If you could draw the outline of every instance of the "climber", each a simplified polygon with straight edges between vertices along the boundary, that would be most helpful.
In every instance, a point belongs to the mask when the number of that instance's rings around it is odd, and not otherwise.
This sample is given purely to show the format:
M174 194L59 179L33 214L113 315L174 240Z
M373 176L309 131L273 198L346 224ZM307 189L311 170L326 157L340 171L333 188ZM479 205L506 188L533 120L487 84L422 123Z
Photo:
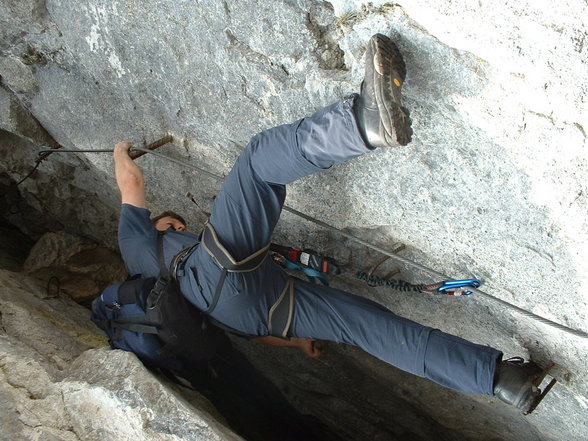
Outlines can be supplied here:
M353 345L405 371L427 378L452 389L467 393L493 395L525 412L532 411L541 396L534 383L542 374L537 365L518 358L502 360L502 352L491 347L479 345L405 319L373 301L336 289L291 278L271 259L264 259L271 235L280 215L286 194L285 185L307 175L321 171L381 147L405 146L411 141L412 129L408 110L401 103L401 87L406 75L405 65L397 46L386 36L377 33L369 41L366 56L365 75L361 91L294 123L273 128L255 135L235 163L214 202L211 216L200 240L198 235L186 231L186 222L172 213L159 219L153 227L145 202L144 181L140 168L129 158L130 142L118 142L114 150L115 172L122 199L119 238L121 253L130 273L155 277L159 271L156 246L157 229L167 229L164 239L165 262L171 265L183 294L190 302L227 328L252 336L260 337L270 344L296 345L298 339L334 341Z

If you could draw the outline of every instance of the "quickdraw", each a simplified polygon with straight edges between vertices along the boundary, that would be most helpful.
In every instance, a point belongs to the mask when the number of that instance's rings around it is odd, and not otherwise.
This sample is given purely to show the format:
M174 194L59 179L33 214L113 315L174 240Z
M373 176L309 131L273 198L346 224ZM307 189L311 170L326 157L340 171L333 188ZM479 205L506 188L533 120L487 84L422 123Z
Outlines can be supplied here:
M428 285L422 284L413 284L399 279L389 278L383 278L369 274L364 271L352 269L340 264L334 259L312 250L293 248L275 244L270 245L270 254L276 263L287 269L300 271L306 275L311 282L320 282L327 287L329 283L328 276L347 274L365 282L370 286L386 286L403 292L415 292L434 295L469 296L474 292L466 288L478 288L481 284L479 279L447 280Z

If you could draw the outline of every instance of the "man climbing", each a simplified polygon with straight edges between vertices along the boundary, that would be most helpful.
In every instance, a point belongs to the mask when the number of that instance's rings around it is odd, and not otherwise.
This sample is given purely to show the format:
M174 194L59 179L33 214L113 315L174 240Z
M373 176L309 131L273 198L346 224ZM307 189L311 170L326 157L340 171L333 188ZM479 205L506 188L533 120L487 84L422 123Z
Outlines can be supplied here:
M145 203L143 174L128 154L132 144L121 142L116 145L114 155L116 176L122 199L119 241L122 255L130 273L155 277L159 272L156 244L157 229L167 229L164 239L165 264L171 265L182 292L189 301L222 325L248 335L260 337L270 343L295 346L297 341L327 340L353 345L399 368L464 393L494 395L526 412L532 409L541 393L533 383L542 373L536 364L518 358L502 361L502 352L491 347L478 345L400 317L373 301L336 289L291 278L271 259L264 259L272 233L280 215L286 194L285 185L307 175L324 170L380 147L391 147L409 144L412 134L409 111L401 105L401 87L406 75L404 62L396 45L387 37L377 33L368 43L364 81L359 95L354 94L299 121L267 130L255 135L237 160L214 202L210 219L203 233L203 242L199 244L199 237L186 231L185 221L173 214L158 219L154 229Z

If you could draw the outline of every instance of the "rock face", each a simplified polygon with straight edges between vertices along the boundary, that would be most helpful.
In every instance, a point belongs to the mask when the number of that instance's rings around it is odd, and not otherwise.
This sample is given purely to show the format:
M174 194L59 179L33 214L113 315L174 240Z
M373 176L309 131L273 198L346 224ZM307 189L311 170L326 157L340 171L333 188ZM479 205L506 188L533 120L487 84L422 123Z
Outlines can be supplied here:
M29 275L47 282L51 280L65 293L78 303L91 301L102 292L104 288L116 281L122 281L126 279L127 273L121 258L112 251L90 242L63 232L46 233L35 245L24 263L24 271Z
M223 175L251 136L260 130L300 118L360 87L366 40L377 31L397 40L408 67L403 93L414 122L415 140L405 149L383 150L291 185L287 204L387 249L399 241L409 246L403 255L452 278L482 278L485 293L584 333L579 335L545 325L479 294L468 299L422 298L378 289L368 290L345 279L337 285L371 297L404 316L504 351L506 355L531 356L540 362L554 361L560 365L560 382L535 415L525 419L485 399L459 397L412 378L410 387L398 386L408 400L438 422L470 439L587 439L585 417L588 401L586 356L588 312L588 258L586 113L586 1L571 0L555 8L552 2L486 2L417 0L390 4L377 1L367 6L354 0L262 2L246 1L177 1L27 0L0 3L1 137L0 185L14 184L31 170L39 146L55 141L66 147L88 149L106 148L122 138L141 144L173 133L176 143L159 151ZM24 213L10 214L10 220L37 237L45 230L67 230L115 247L117 201L109 155L91 154L73 157L53 153L18 190ZM146 175L151 210L171 209L189 215L195 225L203 221L219 184L203 175L149 156L138 160ZM276 233L277 242L317 248L363 266L381 256L285 213ZM400 377L361 354L349 351L343 359L397 386ZM403 278L431 281L432 273L402 263ZM63 228L27 226L44 215ZM183 195L191 191L200 209Z
M3 410L0 414L3 440L29 440L36 439L72 441L83 440L158 440L237 440L242 439L220 423L222 419L208 402L196 393L183 392L183 396L149 372L133 354L109 350L105 337L89 320L89 311L63 296L47 298L43 286L34 279L15 273L0 269L0 402Z
M107 183L102 173L93 169L82 159L71 156L62 156L51 161L45 160L37 165L39 150L54 142L49 138L35 139L33 132L29 133L32 139L19 132L0 131L0 204L3 208L2 215L6 221L19 227L25 234L34 239L38 239L47 231L66 231L79 235L114 249L116 245L117 214L119 209L118 196L114 188ZM36 123L33 117L20 107L30 123ZM20 106L14 99L11 105ZM48 139L49 143L44 143L43 139Z

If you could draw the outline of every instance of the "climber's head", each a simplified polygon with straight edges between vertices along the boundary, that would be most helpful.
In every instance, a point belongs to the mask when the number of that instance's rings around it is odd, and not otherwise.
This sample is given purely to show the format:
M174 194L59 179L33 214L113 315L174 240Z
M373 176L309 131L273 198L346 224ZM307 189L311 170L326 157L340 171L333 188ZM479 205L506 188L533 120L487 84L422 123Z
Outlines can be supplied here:
M170 228L176 231L186 231L186 222L183 217L176 213L172 211L165 211L151 220L155 228L159 231L166 231Z

